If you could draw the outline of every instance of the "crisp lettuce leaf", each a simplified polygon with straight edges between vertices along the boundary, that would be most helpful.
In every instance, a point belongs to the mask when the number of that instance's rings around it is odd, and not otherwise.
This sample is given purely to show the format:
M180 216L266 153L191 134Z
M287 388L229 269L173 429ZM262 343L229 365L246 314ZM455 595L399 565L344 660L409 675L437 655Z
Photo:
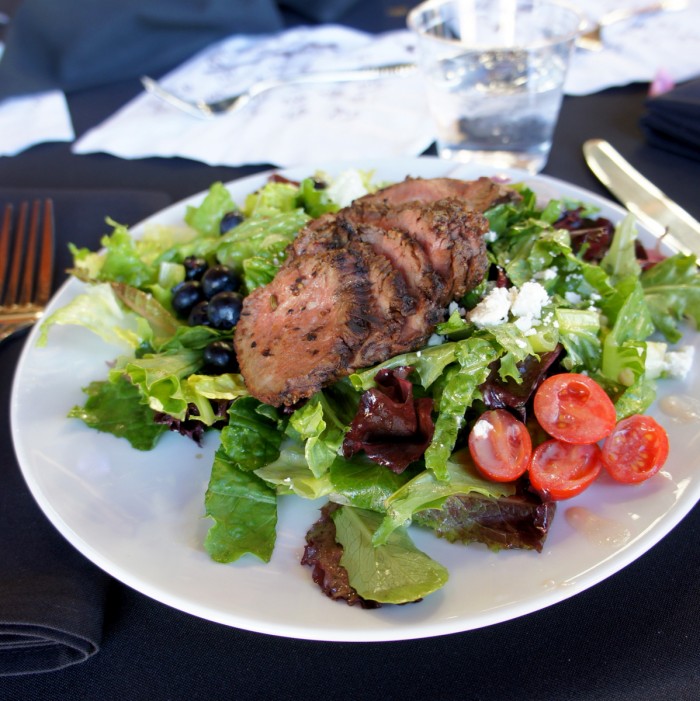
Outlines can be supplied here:
M116 382L94 381L83 390L88 397L83 407L76 406L67 414L71 418L77 418L93 429L127 439L135 449L145 451L153 449L161 435L168 429L164 426L156 424L153 419L153 411L143 403L139 390L124 377L120 377Z
M594 309L589 310L571 309L560 307L553 312L558 325L560 341L567 352L562 363L567 370L577 372L584 370L591 372L598 370L601 362L602 346L600 339L601 326L600 313Z
M303 442L293 439L287 439L282 443L279 455L276 460L254 471L256 475L275 487L278 494L295 494L303 498L313 500L331 494L333 487L328 471L317 478L310 469L305 454Z
M630 386L645 375L646 340L653 333L654 329L649 310L645 302L643 288L637 279L619 311L612 328L603 341L601 369L602 374L614 382L618 382L625 386Z
M221 447L216 453L208 486L205 496L205 513L215 522L207 534L204 545L211 558L217 562L226 563L235 561L245 554L251 554L268 563L275 546L277 517L277 503L275 491L253 472L241 470Z
M313 474L318 477L324 474L329 468L338 455L344 439L346 424L338 417L330 399L324 392L318 392L290 416L289 426L296 431L304 442L306 460Z
M448 572L443 566L433 560L414 545L406 531L400 529L390 535L382 545L373 545L372 537L381 520L381 515L371 511L344 506L331 514L336 528L336 539L343 547L341 565L347 570L350 584L364 599L382 603L399 604L416 601L441 588L448 580Z
M238 209L226 187L220 181L211 185L206 196L199 206L188 206L184 217L187 224L206 237L218 237L221 219L227 213Z
M239 272L244 272L245 261L253 257L280 265L284 258L284 251L301 227L309 221L310 217L301 209L273 213L266 217L252 217L246 220L221 237L216 249L217 258L222 264L230 266Z
M411 471L407 470L400 474L396 474L392 470L371 461L362 454L358 454L349 459L339 455L331 466L329 474L332 487L331 500L337 503L377 511L382 513L386 511L385 501L411 478Z
M464 423L466 410L480 395L478 388L489 376L491 363L498 359L503 351L485 339L475 336L457 344L456 355L459 365L448 369L445 375L445 381L439 401L438 411L433 438L425 453L425 465L440 480L449 479L448 460L454 449L458 434Z
M636 220L633 215L629 214L616 226L609 250L600 262L600 267L604 270L615 280L630 276L639 277L641 270L636 254L635 245L637 237Z
M495 497L511 495L515 493L515 487L509 483L498 483L487 480L478 475L474 467L467 449L461 449L445 460L445 479L438 479L433 471L424 470L400 488L386 500L386 515L373 538L375 545L385 543L390 534L398 528L409 524L414 513L429 508L439 508L449 496L475 493Z
M151 327L141 315L128 310L120 303L111 285L106 283L90 285L84 293L79 295L47 317L42 323L37 345L41 347L47 345L49 329L57 325L73 325L85 327L110 344L131 349L135 349L150 341L153 335Z
M229 423L221 432L221 445L227 456L238 467L246 471L251 471L264 467L278 458L283 437L283 423L277 419L276 411L271 407L267 407L252 397L242 397L233 403L229 410Z
M654 326L660 331L669 342L674 343L679 341L682 335L679 326L681 321L688 318L694 322L696 327L700 327L700 278L694 256L686 256L679 254L661 261L642 273L641 282Z
M183 349L178 352L147 354L142 358L125 359L109 372L111 381L116 381L121 375L126 375L134 385L138 387L145 400L154 411L166 413L180 420L184 420L187 414L188 404L195 398L186 392L186 378L197 371L203 364L201 353L195 350ZM211 408L208 402L202 402L198 407L204 417Z

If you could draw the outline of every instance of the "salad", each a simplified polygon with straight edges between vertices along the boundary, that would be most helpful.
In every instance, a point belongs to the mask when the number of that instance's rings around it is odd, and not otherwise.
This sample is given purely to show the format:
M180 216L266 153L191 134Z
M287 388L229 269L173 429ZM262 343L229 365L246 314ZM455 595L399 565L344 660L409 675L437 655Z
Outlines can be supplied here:
M210 269L222 263L237 273L239 298L272 279L290 241L304 223L380 186L368 174L352 171L332 182L322 173L298 183L275 180L236 204L221 183L214 184L200 206L189 208L182 227L152 227L137 241L116 221L100 252L74 249L75 275L87 283L86 291L43 323L40 343L45 343L54 324L80 324L127 350L116 358L108 376L86 387L87 401L69 413L97 429L124 437L138 450L152 450L164 432L173 429L198 441L206 431L219 431L220 439L204 501L206 513L213 521L204 545L213 559L227 563L249 555L268 561L274 548L278 500L290 496L329 500L330 505L308 534L306 557L319 579L337 570L347 573L348 601L398 603L417 600L442 587L449 573L412 544L407 526L411 522L457 542L481 541L492 547L540 548L554 512L551 489L531 490L523 476L499 481L476 466L469 438L494 431L481 425L484 415L509 395L509 416L520 413L521 425L533 421L532 394L548 375L592 378L614 407L614 422L643 414L654 399L657 378L682 375L692 357L687 350L670 348L681 340L680 322L700 315L700 283L693 258L679 255L659 260L639 248L633 219L624 219L614 230L584 203L559 200L541 203L527 185L516 185L523 199L489 209L489 256L494 275L455 304L426 347L363 370L318 393L294 411L275 409L253 399L223 351L236 328L199 323L190 326L174 294L186 281L189 259L204 259ZM397 472L369 457L371 440L349 456L342 448L366 393L401 397L409 408L422 399L432 399L434 427L429 441L404 470ZM535 447L546 443L532 422L528 432ZM235 320L235 303L221 314ZM499 514L486 528L483 514Z

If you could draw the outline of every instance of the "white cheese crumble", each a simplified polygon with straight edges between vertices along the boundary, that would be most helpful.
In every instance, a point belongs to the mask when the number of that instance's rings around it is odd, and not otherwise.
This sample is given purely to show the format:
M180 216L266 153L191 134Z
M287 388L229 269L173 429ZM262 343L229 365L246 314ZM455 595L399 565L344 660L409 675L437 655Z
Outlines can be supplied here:
M503 287L494 287L468 314L468 319L478 327L482 328L496 326L506 322L508 318L512 300L510 291Z
M483 237L486 242L491 243L495 242L498 238L498 233L493 230L489 230Z
M516 317L520 317L534 319L539 319L543 308L549 301L549 296L545 288L538 282L529 281L524 283L516 295L511 308L512 314Z
M543 307L550 301L547 291L539 282L529 281L524 283L520 289L514 287L509 289L496 287L485 296L468 315L468 319L477 326L481 328L497 326L508 321L508 317L511 313L515 318L514 322L518 329L524 333L529 332L535 322L540 319Z
M580 304L582 300L581 295L575 292L571 291L566 291L564 296L565 296L566 301L574 305Z
M693 363L695 350L694 346L681 346L678 350L667 352L665 357L666 367L666 372L669 377L682 380L686 378L689 373Z
M427 340L427 346L435 346L443 344L446 338L438 334L433 333Z

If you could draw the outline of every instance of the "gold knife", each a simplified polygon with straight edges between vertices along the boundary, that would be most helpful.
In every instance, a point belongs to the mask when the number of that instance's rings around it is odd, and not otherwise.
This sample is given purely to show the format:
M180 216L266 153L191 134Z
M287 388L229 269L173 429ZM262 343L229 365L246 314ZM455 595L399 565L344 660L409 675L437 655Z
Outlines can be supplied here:
M607 142L601 139L592 139L585 142L583 146L584 157L591 170L613 195L655 235L675 251L695 256L700 263L700 222L669 198L658 188L635 169Z

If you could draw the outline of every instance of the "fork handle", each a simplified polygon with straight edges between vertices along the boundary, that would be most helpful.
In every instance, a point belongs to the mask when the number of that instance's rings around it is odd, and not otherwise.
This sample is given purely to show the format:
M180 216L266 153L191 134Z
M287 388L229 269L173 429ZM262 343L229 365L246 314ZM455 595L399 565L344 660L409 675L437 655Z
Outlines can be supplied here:
M660 1L641 6L632 6L615 9L602 16L599 22L601 26L608 26L638 16L657 13L657 12L679 10L685 9L688 5L687 0L660 0Z
M238 98L231 98L230 105L235 104L236 110L247 102L263 93L273 89L285 86L304 84L313 84L355 82L373 80L394 76L405 75L412 73L418 68L414 63L396 63L379 66L357 69L347 69L343 70L310 72L287 79L262 81L252 86L249 92ZM222 108L225 101L221 101Z

